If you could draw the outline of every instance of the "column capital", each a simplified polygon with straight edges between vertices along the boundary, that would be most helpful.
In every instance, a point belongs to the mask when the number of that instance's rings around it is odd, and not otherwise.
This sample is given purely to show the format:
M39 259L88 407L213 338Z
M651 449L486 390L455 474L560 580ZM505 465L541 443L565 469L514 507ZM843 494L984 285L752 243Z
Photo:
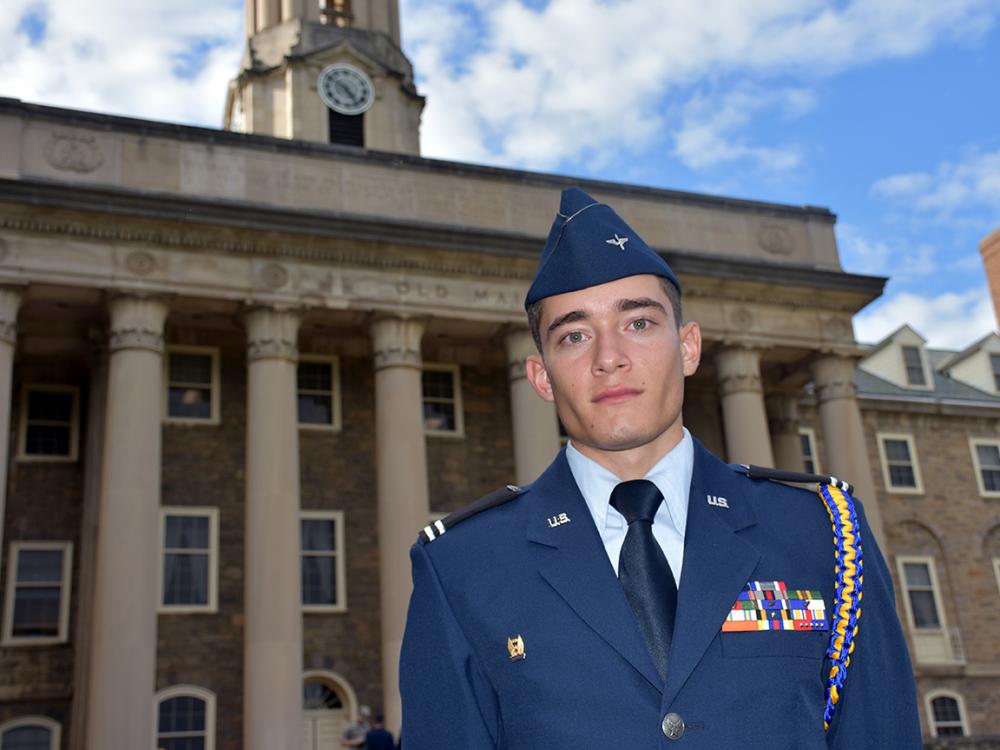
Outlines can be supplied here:
M506 331L504 342L506 350L509 383L526 377L525 359L529 356L539 354L529 329L525 326L514 326Z
M297 310L276 308L267 306L258 306L247 309L244 316L247 333L247 358L249 362L265 359L282 359L298 363L298 333L301 317Z
M164 348L164 326L169 307L167 298L161 295L121 294L110 297L108 301L110 316L109 350L113 352L128 349L143 349L162 354Z
M766 410L773 434L786 434L797 433L799 426L799 415L797 394L789 392L777 392L768 394L765 398Z
M715 358L720 395L724 396L742 392L763 393L762 381L760 371L760 362L762 350L758 348L741 344L721 347L717 352Z
M813 360L810 366L812 374L817 398L820 403L842 398L855 399L857 390L854 381L854 358L842 355L824 353Z
M420 370L422 366L421 341L426 325L426 319L415 317L389 316L381 316L372 321L371 328L375 370L393 367L407 367Z
M0 285L0 342L12 345L16 343L17 321L18 313L21 302L24 286Z

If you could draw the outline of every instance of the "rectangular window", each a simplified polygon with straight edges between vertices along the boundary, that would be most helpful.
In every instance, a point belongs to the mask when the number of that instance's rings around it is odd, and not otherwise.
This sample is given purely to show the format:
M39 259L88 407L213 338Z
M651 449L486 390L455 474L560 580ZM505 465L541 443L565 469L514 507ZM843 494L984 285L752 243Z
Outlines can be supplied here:
M902 597L912 644L912 654L917 664L953 664L962 662L960 643L956 642L957 634L948 630L934 558L929 556L899 556L896 561L898 577L901 585Z
M165 379L167 392L165 401L166 419L172 422L205 423L219 423L219 361L218 350L213 348L169 346L165 358Z
M217 607L218 508L173 507L161 509L161 528L162 562L160 612L215 612Z
M878 442L886 488L893 492L916 494L922 493L923 491L913 438L907 434L885 434L879 433Z
M970 446L980 494L985 497L1000 497L1000 441L991 440L970 439Z
M464 430L460 384L460 371L458 365L434 364L425 364L422 375L423 410L425 434L440 435L463 436Z
M817 473L820 471L817 453L815 446L815 436L814 431L810 428L799 428L800 447L803 469L807 473Z
M304 612L343 612L347 610L346 589L346 575L344 549L343 511L303 511L301 515L302 603Z
M994 379L995 390L1000 391L1000 354L991 354L990 359L991 367Z
M301 428L340 430L341 424L339 370L339 363L336 357L322 357L311 355L301 355L297 371L297 396L298 422Z
M935 590L929 563L923 561L903 562L904 580L912 615L913 624L915 628L941 628L941 622L936 601Z
M903 346L902 351L907 380L908 385L921 386L925 386L927 383L921 355L919 348L914 346Z
M71 386L56 386L26 385L22 390L20 412L18 459L26 461L75 461L77 457L79 418L79 389Z
M72 555L72 544L68 542L11 542L10 549L3 640L4 644L39 644L58 643L67 641Z
M953 697L949 695L939 695L930 699L931 711L933 722L933 735L937 737L962 737L967 735L964 718L964 712L957 697Z

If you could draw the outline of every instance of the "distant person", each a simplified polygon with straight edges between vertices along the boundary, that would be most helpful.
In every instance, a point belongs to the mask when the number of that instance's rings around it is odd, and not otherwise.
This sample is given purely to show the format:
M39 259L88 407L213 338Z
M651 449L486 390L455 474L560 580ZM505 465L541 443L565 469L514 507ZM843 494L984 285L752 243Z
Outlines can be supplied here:
M366 750L394 750L395 744L391 733L384 728L384 717L380 714L375 717L374 725L367 733L365 739Z
M355 718L342 733L341 746L348 748L366 748L366 736L370 728L370 720L371 711L368 706L362 705L359 711L359 717Z

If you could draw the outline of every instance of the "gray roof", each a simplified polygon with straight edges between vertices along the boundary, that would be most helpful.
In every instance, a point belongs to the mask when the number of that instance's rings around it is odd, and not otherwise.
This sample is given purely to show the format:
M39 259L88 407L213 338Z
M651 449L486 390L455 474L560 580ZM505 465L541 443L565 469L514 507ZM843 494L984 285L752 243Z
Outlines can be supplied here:
M1000 408L1000 394L987 392L958 381L937 369L940 365L955 355L954 351L927 348L927 353L931 365L934 382L934 389L927 391L903 388L859 368L855 368L854 382L858 390L858 397L887 398L929 402L946 401L951 402L988 403L995 404Z

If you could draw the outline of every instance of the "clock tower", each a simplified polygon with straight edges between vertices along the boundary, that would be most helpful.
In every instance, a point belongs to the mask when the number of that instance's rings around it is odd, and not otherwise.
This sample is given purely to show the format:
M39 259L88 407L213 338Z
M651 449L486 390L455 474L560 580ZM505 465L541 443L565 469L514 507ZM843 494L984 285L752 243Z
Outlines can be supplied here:
M352 145L377 150L413 154L419 154L419 127L424 98L417 93L411 64L400 48L399 0L245 0L247 42L239 74L229 85L224 118L224 129L301 140Z

